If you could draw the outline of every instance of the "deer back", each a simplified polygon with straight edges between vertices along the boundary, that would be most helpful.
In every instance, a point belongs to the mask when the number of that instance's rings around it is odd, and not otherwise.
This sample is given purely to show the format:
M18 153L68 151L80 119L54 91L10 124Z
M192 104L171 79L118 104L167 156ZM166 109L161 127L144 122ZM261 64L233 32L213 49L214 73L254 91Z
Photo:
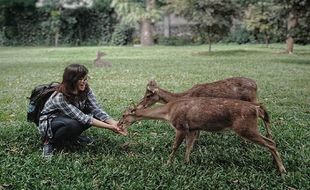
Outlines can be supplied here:
M158 102L165 103L178 98L187 97L214 97L225 98L236 99L253 102L256 102L257 88L256 82L254 80L243 77L234 77L223 80L218 81L211 83L197 84L188 90L181 93L173 93L168 91L161 88L155 83L152 81L148 83L145 94L143 98L140 102L137 108L148 107Z

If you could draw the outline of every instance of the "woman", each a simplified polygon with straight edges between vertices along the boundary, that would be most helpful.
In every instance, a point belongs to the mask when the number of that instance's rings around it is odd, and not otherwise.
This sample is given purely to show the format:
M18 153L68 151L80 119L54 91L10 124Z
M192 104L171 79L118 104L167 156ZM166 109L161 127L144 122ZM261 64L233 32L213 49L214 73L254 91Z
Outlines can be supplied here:
M91 126L109 129L119 134L126 134L117 126L117 122L112 118L99 107L97 103L94 95L88 84L88 71L85 66L78 64L71 64L65 68L63 75L63 79L61 83L57 88L57 89L46 102L40 116L39 127L40 132L43 138L44 145L43 146L43 156L47 157L53 155L53 146L57 144L60 145L65 141L74 141L88 143L93 142L89 137L81 137L80 134Z

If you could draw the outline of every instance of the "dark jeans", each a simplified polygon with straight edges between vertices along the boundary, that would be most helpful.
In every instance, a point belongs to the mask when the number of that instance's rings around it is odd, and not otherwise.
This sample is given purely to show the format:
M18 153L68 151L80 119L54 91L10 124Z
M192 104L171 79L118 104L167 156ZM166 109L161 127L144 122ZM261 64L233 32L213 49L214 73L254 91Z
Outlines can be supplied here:
M74 139L78 137L81 133L90 127L90 125L88 124L83 124L79 122L76 120L63 116L59 116L59 117L54 118L51 123L51 127L53 134L53 138L51 139L51 143L57 144L61 143L65 141L69 141Z

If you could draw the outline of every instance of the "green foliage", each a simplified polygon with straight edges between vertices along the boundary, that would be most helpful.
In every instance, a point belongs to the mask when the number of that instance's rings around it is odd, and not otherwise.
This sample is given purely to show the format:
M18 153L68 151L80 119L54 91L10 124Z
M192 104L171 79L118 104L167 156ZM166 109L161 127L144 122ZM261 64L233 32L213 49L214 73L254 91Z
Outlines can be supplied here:
M261 7L250 6L249 11L249 15L245 23L246 23L249 30L254 30L258 29L260 33L266 33L270 32L271 28L273 23L270 22L272 11L270 8L270 4L266 4L262 3Z
M5 41L6 41L4 31L2 30L0 30L0 46L3 46Z
M96 45L103 44L101 45L107 44L110 42L113 29L116 22L115 18L110 16L110 9L103 13L101 10L85 8L80 8L73 10L67 10L63 15L62 20L64 23L61 29L62 35L61 40L63 40L65 44L80 45Z
M35 24L44 16L37 12L34 5L34 1L29 1L21 2L17 1L13 1L0 7L1 17L0 21L0 25L3 37L2 38L3 42L1 43L4 45L12 45L33 44L37 44L39 40L40 36L40 28Z
M275 5L274 4L271 0L267 1L258 1L248 6L247 10L248 14L247 12L244 22L245 20L245 25L249 31L250 31L258 37L261 38L257 40L264 42L268 45L269 42L276 33L278 37L283 36L284 32L284 28L283 18L280 17L279 13L280 7Z
M0 5L2 5L2 7L10 7L18 4L21 5L28 7L28 6L32 6L38 1L36 0L0 0Z
M154 9L147 9L146 6L148 0L112 0L111 5L114 8L116 12L120 17L122 21L123 22L127 24L135 24L140 22L144 19L149 19L153 22L157 21L162 18L161 17L162 11L158 8L154 7Z
M34 6L37 0L0 0L0 46L39 45L54 45L55 35L59 34L59 44L64 46L68 45L72 46L79 45L105 45L118 43L123 44L124 42L116 42L120 37L114 38L114 42L111 42L114 31L120 36L121 32L120 26L123 22L133 26L140 24L142 19L150 19L150 24L162 19L162 12L173 12L177 14L185 16L190 23L194 34L191 41L202 44L209 43L222 42L251 43L255 42L260 43L267 37L272 42L284 42L287 36L293 36L295 42L301 44L310 44L310 5L310 1L304 0L264 0L255 1L235 0L204 0L200 1L188 0L181 1L175 0L156 0L156 7L150 10L146 10L146 0L95 0L93 7L83 7L72 9L67 9L60 6L65 2L71 4L81 0L70 0L60 1L44 0L45 4L39 8ZM232 16L239 16L252 9L246 20L240 20L242 26L246 26L246 29L242 27L235 30L231 30L232 22ZM161 38L154 39L161 44L187 44L187 39L173 38L169 39ZM287 20L290 13L294 13L298 18L298 25L288 31L287 28ZM228 37L223 39L228 33ZM126 39L123 35L122 39Z
M242 44L249 43L253 43L257 42L255 41L253 33L252 33L246 29L247 28L240 24L238 25L236 25L234 31L231 32L227 37L222 40L222 42L229 43L233 42L235 43Z
M217 0L219 1L211 0L205 0L201 1L189 0L180 1L176 0L171 0L170 3L171 9L177 13L183 16L194 25L193 29L195 33L199 34L203 42L207 42L210 44L216 41L221 38L228 33L232 24L232 20L234 16L237 16L237 8L233 1L229 0Z
M295 39L296 43L303 44L303 45L308 44L310 43L310 10L301 18L299 18L299 21L298 26L295 33Z
M309 33L310 29L309 25L310 15L310 1L308 0L288 0L284 1L278 0L273 0L274 4L279 8L277 12L280 18L283 18L282 23L285 26L287 26L287 22L286 22L290 15L294 15L297 19L297 21L298 21L296 26L287 31L286 30L281 34L286 36L290 36L294 37L295 41L298 43L305 44L309 43L310 35Z
M114 45L127 45L131 43L132 43L133 37L134 28L132 27L129 26L131 25L123 24L122 23L117 25L116 25L115 29L112 35L111 44Z
M296 46L295 55L280 54L285 51L284 44L273 44L267 49L259 45L227 45L215 44L213 53L206 52L207 46L183 46L175 47L157 46L145 48L127 47L78 47L66 48L2 47L0 53L0 82L0 188L9 189L272 189L276 190L291 189L310 189L310 182L308 178L310 171L309 116L310 46ZM181 92L198 83L210 82L234 76L243 76L255 79L258 85L258 98L268 109L272 123L271 127L273 136L288 172L284 180L279 176L269 152L250 143L244 143L242 139L232 133L212 133L202 132L192 152L190 164L185 164L184 159L185 147L183 143L177 153L175 161L171 166L166 164L174 138L174 131L166 122L156 121L143 121L133 124L129 130L129 136L119 136L110 131L91 127L85 134L94 137L95 143L90 146L76 146L58 149L51 160L46 160L41 157L41 147L40 136L35 126L26 122L27 97L34 86L51 81L61 80L63 70L68 64L76 62L84 64L89 69L91 78L89 82L98 99L98 103L115 119L119 119L126 107L130 106L132 102L136 103L143 97L148 79L154 78L163 88L176 92ZM114 64L110 69L94 67L92 63L98 49L107 53L107 59Z
M288 12L294 12L298 18L298 22L297 26L288 31L287 31L289 35L293 36L295 41L298 43L303 44L309 44L310 42L310 16L310 1L302 0L298 0L300 1L294 0L296 1L288 1L289 11L286 9L286 14L290 14Z
M27 4L27 5L20 3L9 3L5 6L0 7L1 13L0 25L4 35L2 44L7 45L54 45L55 34L59 32L59 44L78 45L89 45L108 44L110 41L114 26L116 23L116 19L111 15L113 11L110 6L105 6L104 2L109 5L110 1L106 0L106 1L101 1L101 6L95 6L91 8L62 9L58 9L54 6L45 6L38 8L34 7L35 0L32 5Z
M116 14L117 13L121 23L122 23L134 26L139 25L140 29L140 41L142 45L150 46L154 44L154 38L153 36L154 30L152 26L154 23L162 18L162 10L158 7L156 0L112 0L111 5L115 10ZM158 4L161 5L162 3Z
M192 44L192 39L189 37L185 38L187 37L179 37L175 36L169 37L159 36L157 39L157 44L160 45L177 46L181 46L188 45Z

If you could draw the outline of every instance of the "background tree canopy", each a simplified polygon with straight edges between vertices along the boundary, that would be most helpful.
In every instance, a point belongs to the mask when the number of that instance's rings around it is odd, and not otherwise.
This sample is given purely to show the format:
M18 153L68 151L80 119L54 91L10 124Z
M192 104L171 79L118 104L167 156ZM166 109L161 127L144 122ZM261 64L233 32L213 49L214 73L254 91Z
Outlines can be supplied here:
M310 6L308 0L263 0L255 1L233 0L202 0L198 1L188 0L179 1L175 0L61 0L0 0L0 45L5 46L28 45L68 46L85 45L124 45L138 43L145 45L151 45L158 43L183 45L188 44L210 44L218 42L257 43L282 42L287 41L288 52L292 52L294 43L306 44L310 43ZM157 39L163 35L157 27L171 14L186 20L186 24L190 29L190 33L180 30L162 40ZM165 26L165 30L170 30L169 24L179 26L170 20ZM186 40L182 39L185 33L191 37Z

